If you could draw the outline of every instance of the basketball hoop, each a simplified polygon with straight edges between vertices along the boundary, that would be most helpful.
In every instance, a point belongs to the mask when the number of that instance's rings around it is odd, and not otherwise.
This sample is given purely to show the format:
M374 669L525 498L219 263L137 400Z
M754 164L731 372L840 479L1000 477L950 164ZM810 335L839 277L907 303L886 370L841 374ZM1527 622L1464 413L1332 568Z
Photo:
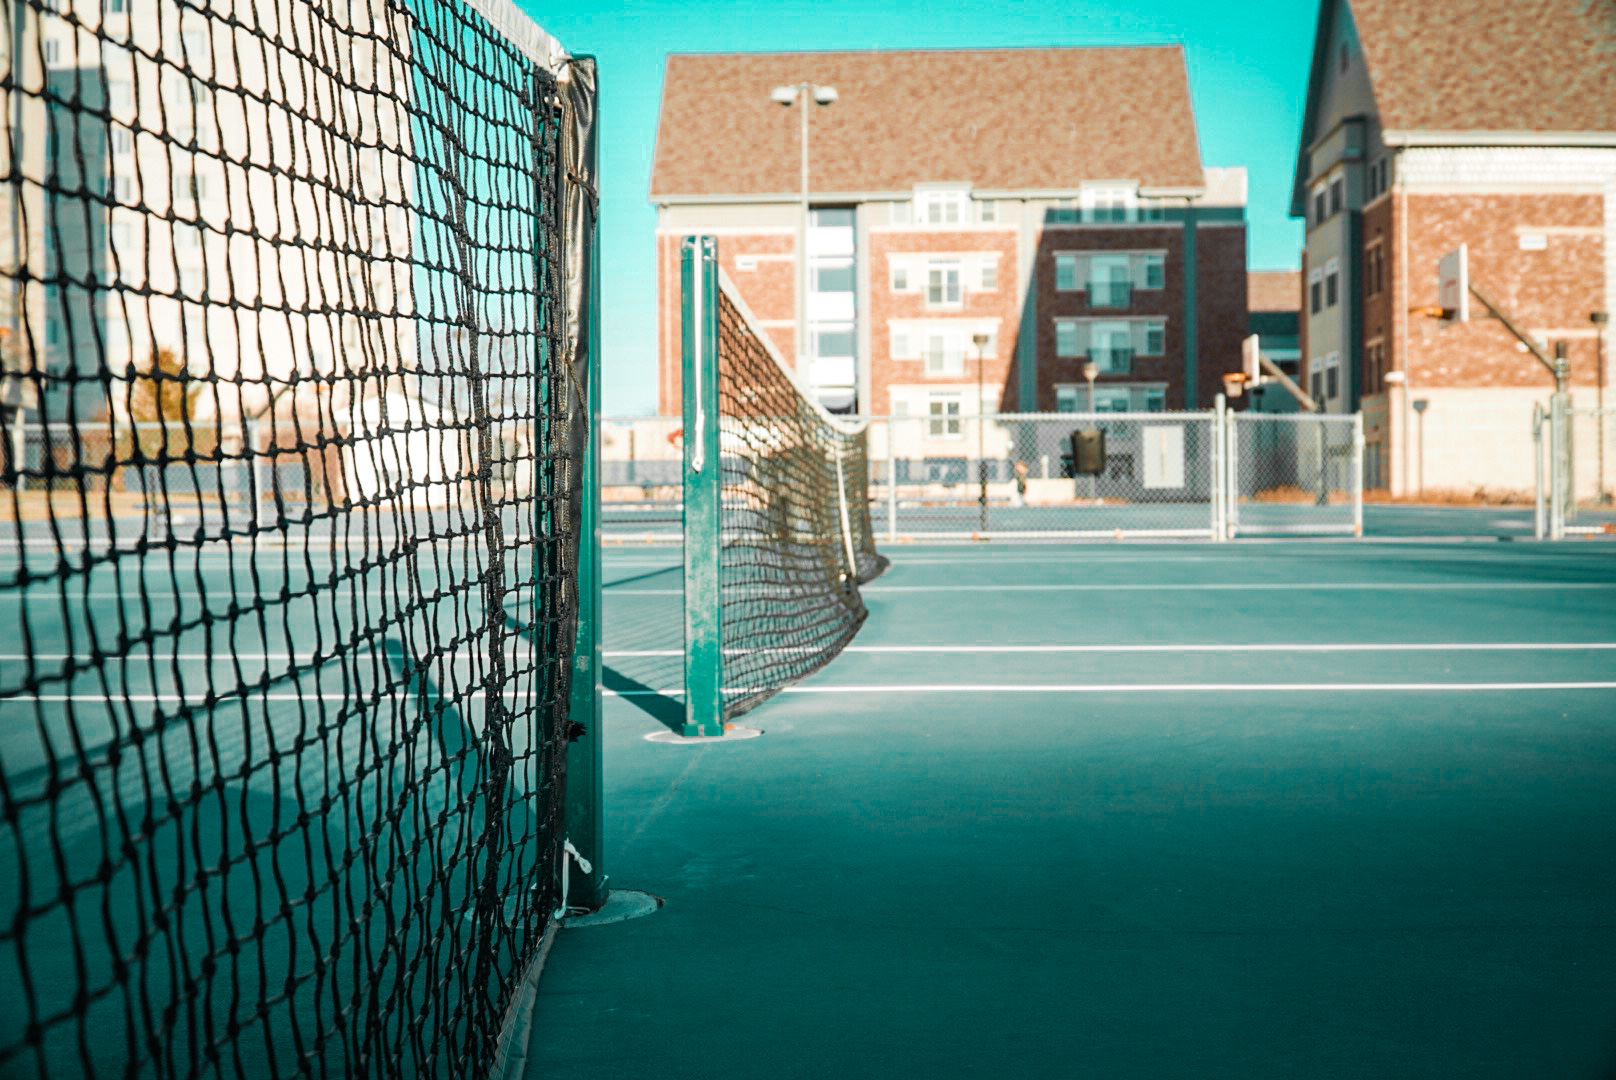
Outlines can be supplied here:
M1227 372L1222 375L1225 396L1232 399L1241 397L1248 379L1245 372Z

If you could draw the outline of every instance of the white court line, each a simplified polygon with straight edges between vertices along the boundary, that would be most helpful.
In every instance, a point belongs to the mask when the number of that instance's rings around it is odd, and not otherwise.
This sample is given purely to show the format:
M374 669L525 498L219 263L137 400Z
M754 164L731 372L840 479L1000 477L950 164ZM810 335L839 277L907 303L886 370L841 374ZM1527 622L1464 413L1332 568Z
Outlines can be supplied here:
M864 594L930 592L1240 592L1267 591L1299 592L1342 591L1507 591L1616 590L1616 582L1574 582L1359 582L1325 583L1304 582L1288 583L1263 582L1251 583L1151 583L1122 584L1100 583L1034 584L1006 584L870 585L860 589ZM683 596L683 589L607 589L608 596ZM770 595L770 590L759 589L756 595Z
M848 645L841 652L875 654L1025 654L1232 653L1339 653L1468 652L1587 651L1616 650L1616 643L1449 643L1221 644L1196 644L972 645ZM605 657L659 657L684 655L683 649L657 649L653 650L605 650ZM741 654L800 651L772 649L732 650Z
M1616 690L1616 682L1491 682L1483 683L1194 683L1172 684L1060 684L1026 685L959 684L818 686L794 686L781 689L780 694L1021 694L1122 694L1243 693L1402 692L1511 692L1587 690ZM641 696L683 697L682 689L604 691L606 696L630 697ZM738 692L733 688L724 688L724 692Z
M1616 651L1616 642L1581 643L1405 643L1143 644L908 645L848 645L842 653L907 655L930 654L1151 654L1206 653L1216 654L1315 653L1514 652ZM157 654L154 659L164 661L231 663L235 661L294 661L313 664L316 658L282 653L255 653L238 651L221 654ZM684 649L607 650L602 654L607 658L684 657ZM33 655L33 661L92 661L117 657L42 653ZM816 652L808 647L725 650L738 655ZM0 654L0 662L18 662L30 659L27 654ZM322 665L348 657L330 655L320 658ZM136 654L143 659L149 657L149 650ZM484 654L467 654L478 659Z
M1382 693L1432 692L1514 692L1596 690L1616 690L1616 682L1608 681L1552 682L1398 683L1222 683L1118 684L952 684L816 686L790 686L777 691L782 694L858 695L863 694L1088 694L1287 693L1369 692ZM135 694L115 696L92 694L59 694L0 697L0 707L8 703L145 704L184 704L200 708L207 707L206 700L171 694ZM324 704L327 699L304 694L247 694L234 694L216 701L214 705L255 702L294 702ZM604 697L683 697L683 688L621 691L603 690ZM486 692L477 691L453 701L485 700ZM750 688L723 688L723 692L749 692Z

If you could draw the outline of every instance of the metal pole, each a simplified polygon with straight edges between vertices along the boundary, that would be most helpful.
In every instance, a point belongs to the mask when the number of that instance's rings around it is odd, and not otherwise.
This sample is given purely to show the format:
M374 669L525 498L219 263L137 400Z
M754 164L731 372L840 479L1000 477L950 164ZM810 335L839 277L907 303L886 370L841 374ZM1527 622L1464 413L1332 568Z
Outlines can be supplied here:
M604 849L602 647L601 457L604 445L601 430L600 269L599 205L584 196L587 218L586 235L579 240L585 247L586 262L583 295L587 308L580 326L587 384L583 404L588 435L582 472L581 519L578 523L579 561L577 588L578 624L568 715L581 733L567 745L566 837L593 872L570 876L569 905L594 910L603 907L609 893ZM586 147L586 160L590 177L599 176L599 133L597 109ZM541 503L539 514L551 513Z
M1212 540L1219 542L1227 540L1226 505L1227 468L1226 463L1227 442L1225 421L1226 415L1226 400L1222 392L1215 395L1211 448L1212 457L1211 470L1211 524Z
M1600 311L1592 314L1591 319L1596 329L1597 393L1596 402L1596 436L1597 446L1596 477L1596 501L1601 504L1607 504L1609 499L1606 493L1605 470L1605 426L1608 419L1605 413L1605 385L1606 379L1604 345L1605 330L1609 320L1609 312Z
M721 475L719 434L717 261L715 240L710 237L689 237L682 249L684 421L685 443L684 522L686 691L683 736L721 736L724 732L723 698L722 611L720 604Z
M889 417L886 422L888 508L888 542L897 542L897 475L893 420Z
M1353 536L1363 536L1363 504L1365 441L1362 412L1354 415L1353 436L1352 491L1353 513Z
M987 465L985 457L985 401L984 344L977 343L977 390L978 465L979 483L979 527L985 533L988 527L987 478Z
M1540 401L1534 404L1533 415L1534 497L1534 537L1538 540L1545 539L1547 532L1547 518L1544 482L1543 435L1544 411Z
M811 101L811 85L807 82L799 83L800 129L800 193L801 197L798 272L798 309L796 370L807 374L808 270L807 244L809 229L809 108Z
M1560 341L1555 343L1555 355L1553 365L1556 388L1551 404L1551 490L1550 527L1551 539L1558 540L1563 539L1567 515L1571 507L1572 491L1571 427L1569 386L1570 373L1566 342Z

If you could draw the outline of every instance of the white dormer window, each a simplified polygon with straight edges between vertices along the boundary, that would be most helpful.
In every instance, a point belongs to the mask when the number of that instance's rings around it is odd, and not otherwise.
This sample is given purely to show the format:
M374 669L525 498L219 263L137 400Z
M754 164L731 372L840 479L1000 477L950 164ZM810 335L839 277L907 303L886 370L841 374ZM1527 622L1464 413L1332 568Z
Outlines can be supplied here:
M964 223L967 219L969 203L967 192L957 189L918 190L914 199L916 223L930 225L951 225Z
M1137 205L1137 194L1134 189L1116 186L1086 188L1082 191L1081 202L1085 218L1094 222L1123 222L1133 220Z

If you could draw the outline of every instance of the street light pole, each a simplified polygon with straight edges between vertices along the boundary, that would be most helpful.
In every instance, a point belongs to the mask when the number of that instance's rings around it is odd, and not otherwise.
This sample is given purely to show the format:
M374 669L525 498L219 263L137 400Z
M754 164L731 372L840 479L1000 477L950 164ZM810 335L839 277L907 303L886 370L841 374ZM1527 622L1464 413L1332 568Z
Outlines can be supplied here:
M1412 401L1411 406L1417 417L1417 489L1419 497L1423 498L1424 490L1424 415L1429 405L1429 399L1417 399Z
M1605 385L1606 379L1604 341L1606 329L1610 317L1607 311L1592 312L1591 321L1595 325L1596 341L1597 385L1596 414L1597 467L1596 501L1603 504L1609 502L1605 482L1605 430L1608 418L1605 413Z
M973 334L972 340L977 352L977 408L980 529L985 532L988 527L987 480L987 465L985 455L985 432L986 418L985 395L985 346L989 337L984 333Z
M799 372L804 372L807 353L807 311L808 279L807 241L809 229L809 110L807 106L810 99L824 107L837 100L837 92L834 87L821 86L805 81L794 85L777 86L771 93L771 99L785 107L799 106L800 110L800 197L799 234L797 239L796 354L796 367Z

